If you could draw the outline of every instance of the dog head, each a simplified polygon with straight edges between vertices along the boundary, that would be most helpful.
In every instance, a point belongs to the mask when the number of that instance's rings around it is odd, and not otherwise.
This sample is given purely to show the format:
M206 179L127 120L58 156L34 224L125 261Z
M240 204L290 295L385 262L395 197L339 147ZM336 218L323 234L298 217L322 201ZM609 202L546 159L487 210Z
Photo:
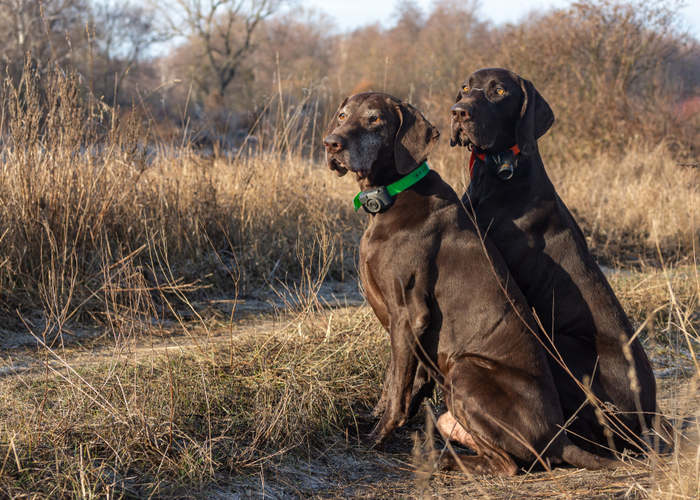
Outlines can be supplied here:
M326 128L323 141L327 165L340 176L344 175L349 171L356 173L358 180L366 178L379 181L393 170L404 176L414 170L425 160L439 138L439 132L414 107L390 95L382 93L360 93L345 99Z
M450 145L474 146L485 152L497 152L505 150L516 144L522 154L528 156L534 154L537 140L548 131L554 121L554 115L550 107L531 82L506 69L490 68L476 71L462 84L456 98L456 103L451 109L452 116Z

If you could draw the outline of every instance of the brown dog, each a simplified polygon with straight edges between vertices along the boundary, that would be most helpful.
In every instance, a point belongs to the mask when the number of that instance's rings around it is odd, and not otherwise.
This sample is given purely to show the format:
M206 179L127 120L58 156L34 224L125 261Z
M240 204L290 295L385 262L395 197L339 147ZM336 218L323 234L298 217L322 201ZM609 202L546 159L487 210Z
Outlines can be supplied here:
M561 359L556 354L548 357L565 419L578 415L569 428L572 440L580 446L597 453L607 446L644 448L639 439L645 428L652 428L656 405L656 386L651 366L629 320L605 277L589 252L582 232L547 176L536 142L553 124L554 116L549 106L530 82L505 69L483 69L472 74L462 85L452 110L451 143L473 148L469 167L472 179L463 201L474 208L477 222L500 252L516 282L541 321L548 339L552 339ZM581 408L588 397L579 384L592 379L591 389L599 403Z
M595 456L575 446L561 430L564 422L552 376L524 297L507 275L507 268L489 240L482 240L455 192L436 172L430 171L411 186L378 205L365 205L373 212L360 245L360 273L368 302L390 335L392 357L386 377L384 392L386 410L369 438L370 444L381 444L407 419L415 373L419 362L444 391L446 405L461 425L458 438L477 452L478 456L449 457L442 462L443 467L465 469L471 473L512 475L541 456L553 463L565 462L590 469L613 468L621 463ZM375 190L427 169L422 165L439 137L437 130L412 106L383 93L363 93L344 100L327 129L324 140L327 164L340 175L353 171L365 196ZM448 435L453 427L445 416L437 424Z

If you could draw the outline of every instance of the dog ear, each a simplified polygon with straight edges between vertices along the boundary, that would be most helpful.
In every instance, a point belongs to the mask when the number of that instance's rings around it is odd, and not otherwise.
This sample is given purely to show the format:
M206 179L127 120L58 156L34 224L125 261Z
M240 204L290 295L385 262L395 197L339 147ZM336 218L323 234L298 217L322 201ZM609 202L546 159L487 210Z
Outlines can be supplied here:
M455 103L458 103L462 98L461 92L459 90L458 92L455 99ZM450 147L454 147L457 146L458 143L456 142L451 138L450 139Z
M394 142L394 152L395 162L398 173L405 175L414 170L424 162L439 138L439 132L419 111L408 103L402 102L396 105L396 109L399 120L399 127Z
M516 125L516 142L521 153L526 156L534 154L536 147L536 141L546 133L551 127L555 119L553 112L548 104L530 81L518 77L519 82L524 95L524 99L519 120Z
M322 140L331 133L334 129L337 122L338 115L340 111L347 103L349 98L345 96L345 98L337 110L328 124L322 136Z

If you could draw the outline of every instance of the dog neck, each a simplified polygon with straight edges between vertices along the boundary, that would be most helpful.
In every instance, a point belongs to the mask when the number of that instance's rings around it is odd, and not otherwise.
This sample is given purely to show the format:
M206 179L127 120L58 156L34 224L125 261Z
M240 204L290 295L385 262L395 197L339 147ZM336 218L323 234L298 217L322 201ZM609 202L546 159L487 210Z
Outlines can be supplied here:
M369 213L373 214L383 212L393 205L395 196L418 182L426 176L430 170L425 161L414 170L390 184L369 189L363 189L353 200L355 211L358 211L361 206Z
M361 177L357 174L356 179L361 190L364 191L381 186L386 186L404 177L398 171L396 167L393 155L390 159L377 160L373 163L370 171L366 177Z
M512 147L498 153L489 154L476 152L476 147L472 146L469 164L469 170L470 178L474 178L473 168L477 158L487 164L494 164L496 173L501 179L506 180L512 176L514 169L517 165L517 158L520 152L519 148L517 144Z

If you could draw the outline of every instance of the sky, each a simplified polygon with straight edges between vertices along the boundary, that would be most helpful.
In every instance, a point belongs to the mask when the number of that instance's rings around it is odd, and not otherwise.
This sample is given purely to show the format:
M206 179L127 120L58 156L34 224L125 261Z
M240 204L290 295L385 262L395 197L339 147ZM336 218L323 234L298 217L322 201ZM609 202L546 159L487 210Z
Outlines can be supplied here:
M329 15L335 22L337 27L343 32L350 31L358 27L376 22L380 22L385 27L392 26L396 18L392 15L399 0L354 0L350 1L308 0L298 0L298 4L306 8L312 7ZM483 0L478 3L477 12L481 14L483 18L497 25L509 22L513 23L521 19L533 10L545 11L554 8L564 8L571 4L572 0ZM696 39L700 39L700 0L686 0L685 6L681 11L681 16L686 28ZM426 13L430 11L433 0L415 0L416 4Z

